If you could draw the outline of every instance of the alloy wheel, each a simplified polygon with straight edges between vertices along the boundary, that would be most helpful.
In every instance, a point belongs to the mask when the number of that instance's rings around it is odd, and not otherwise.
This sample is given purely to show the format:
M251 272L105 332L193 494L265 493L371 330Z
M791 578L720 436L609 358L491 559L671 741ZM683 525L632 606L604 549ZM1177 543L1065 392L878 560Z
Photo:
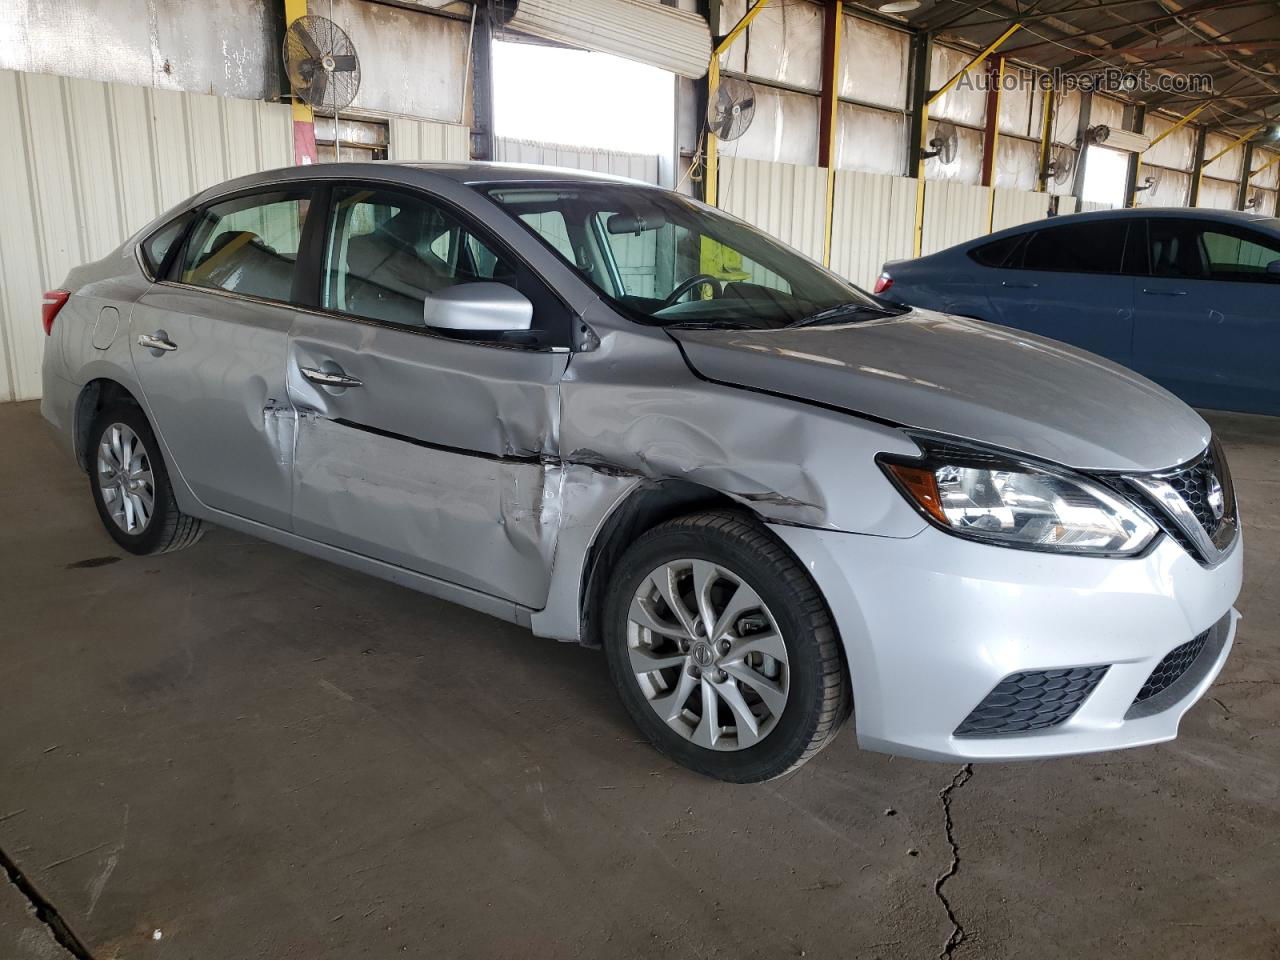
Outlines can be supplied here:
M154 513L155 483L148 452L135 431L126 424L117 422L110 425L102 434L97 455L97 481L106 511L117 526L128 534L137 535L145 530Z
M643 578L633 597L628 614L627 641L630 666L649 705L669 727L694 744L709 749L729 751L749 748L769 734L783 713L787 701L790 678L786 645L775 619L757 592L726 567L701 559L676 559L663 564Z

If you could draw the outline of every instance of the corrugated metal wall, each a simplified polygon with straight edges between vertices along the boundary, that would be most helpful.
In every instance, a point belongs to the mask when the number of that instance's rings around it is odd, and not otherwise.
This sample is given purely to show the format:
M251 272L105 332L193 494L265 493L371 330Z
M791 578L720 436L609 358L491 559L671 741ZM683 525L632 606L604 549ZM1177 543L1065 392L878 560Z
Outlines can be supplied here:
M926 182L922 254L927 255L987 233L990 196L990 188L951 181Z
M916 193L916 180L912 178L840 170L836 175L832 232L831 269L852 282L866 289L871 289L885 261L912 257Z
M823 250L827 174L825 168L726 157L720 159L719 178L719 207L749 222L813 258L820 260Z
M1048 208L1050 197L1049 193L1029 192L1020 190L997 188L995 192L995 204L992 230L997 231L1045 218L1048 214Z
M399 117L394 117L389 120L388 160L398 162L427 161L466 162L470 159L470 129L465 126Z
M43 334L40 324L41 293L61 282L72 266L102 257L150 219L199 190L231 177L292 164L292 127L289 107L283 105L0 70L0 211L0 386L0 400L38 398Z
M500 137L495 139L495 159L505 162L544 165L586 170L626 177L654 184L659 183L659 159L657 155L639 154Z

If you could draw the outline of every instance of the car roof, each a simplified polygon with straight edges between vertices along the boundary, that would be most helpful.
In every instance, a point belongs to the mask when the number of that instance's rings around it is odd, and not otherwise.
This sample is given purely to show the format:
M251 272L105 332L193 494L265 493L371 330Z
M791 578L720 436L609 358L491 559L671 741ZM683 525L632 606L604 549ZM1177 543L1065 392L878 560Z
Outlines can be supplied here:
M1048 226L1059 226L1076 223L1093 222L1114 219L1159 218L1176 217L1184 219L1194 219L1233 224L1258 224L1265 221L1269 227L1277 223L1277 218L1265 214L1248 211L1225 210L1206 208L1169 207L1136 207L1130 208L1089 211L1050 217L1021 224L988 234L949 249L967 250L1002 238L1015 236Z

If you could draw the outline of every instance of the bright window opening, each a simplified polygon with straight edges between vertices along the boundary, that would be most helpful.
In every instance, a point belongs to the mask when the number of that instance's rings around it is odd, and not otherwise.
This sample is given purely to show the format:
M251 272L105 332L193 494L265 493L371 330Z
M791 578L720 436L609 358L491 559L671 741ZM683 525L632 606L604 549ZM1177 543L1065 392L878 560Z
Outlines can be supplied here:
M1107 204L1113 208L1122 208L1124 203L1129 154L1097 146L1090 146L1085 171L1085 180L1082 199L1087 202L1095 202Z
M674 128L674 74L607 54L510 42L493 43L494 119L495 131L499 136L638 153L664 155L671 150Z

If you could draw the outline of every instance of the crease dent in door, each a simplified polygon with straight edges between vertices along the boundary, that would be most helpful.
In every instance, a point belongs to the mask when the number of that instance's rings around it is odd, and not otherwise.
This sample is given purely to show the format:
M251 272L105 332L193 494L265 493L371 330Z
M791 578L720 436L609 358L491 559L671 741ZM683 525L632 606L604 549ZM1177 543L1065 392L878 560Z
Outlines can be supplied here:
M310 412L298 416L295 491L328 514L311 520L336 529L357 530L358 542L345 545L364 553L392 551L391 561L450 582L506 598L529 607L541 607L545 600L560 522L564 468L556 458L487 456L446 449L407 438L389 445L376 433ZM436 554L441 543L451 546L447 565L423 560Z

